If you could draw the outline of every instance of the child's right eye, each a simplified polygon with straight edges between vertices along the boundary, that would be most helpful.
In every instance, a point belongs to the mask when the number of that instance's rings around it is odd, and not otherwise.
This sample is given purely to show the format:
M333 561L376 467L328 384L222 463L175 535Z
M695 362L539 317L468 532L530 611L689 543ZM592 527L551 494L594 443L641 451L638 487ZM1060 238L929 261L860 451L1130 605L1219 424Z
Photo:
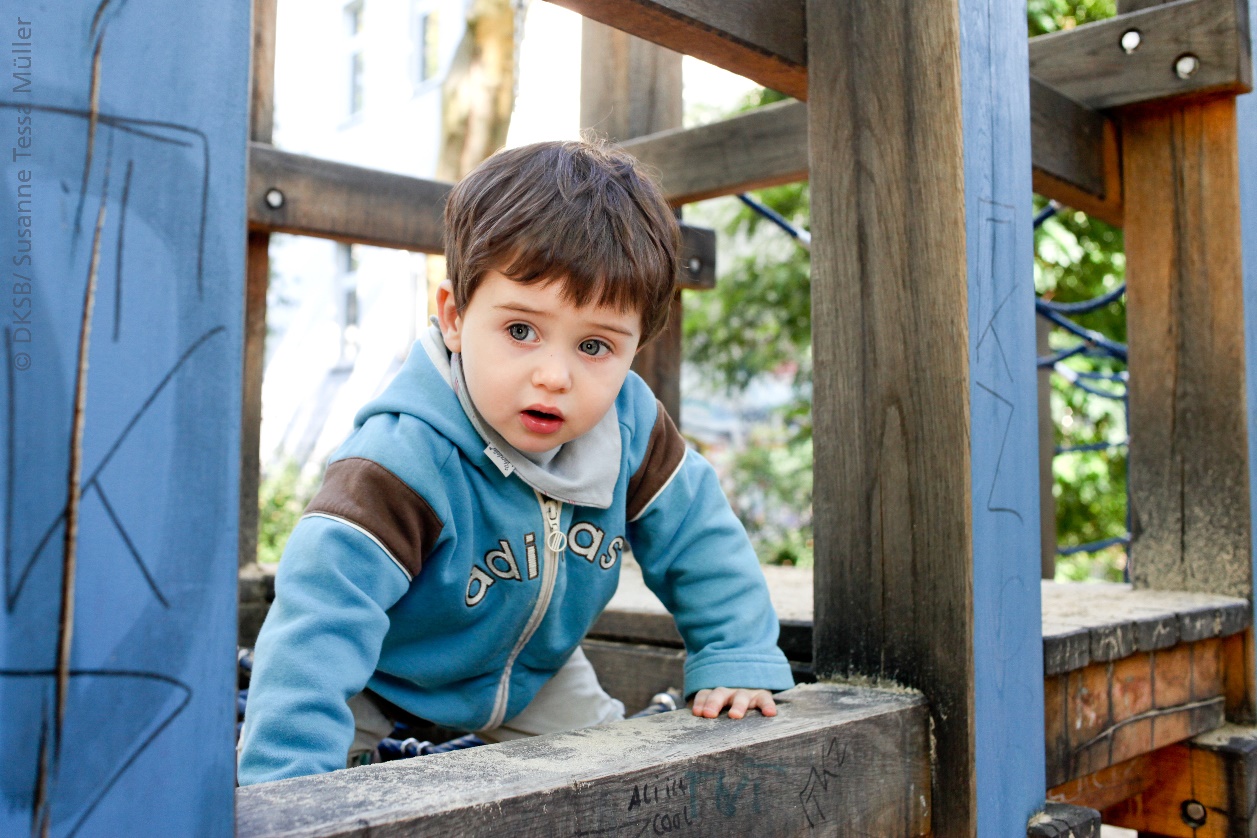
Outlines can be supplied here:
M508 326L508 333L514 340L521 341L525 341L530 339L533 333L532 327L521 323L513 323Z

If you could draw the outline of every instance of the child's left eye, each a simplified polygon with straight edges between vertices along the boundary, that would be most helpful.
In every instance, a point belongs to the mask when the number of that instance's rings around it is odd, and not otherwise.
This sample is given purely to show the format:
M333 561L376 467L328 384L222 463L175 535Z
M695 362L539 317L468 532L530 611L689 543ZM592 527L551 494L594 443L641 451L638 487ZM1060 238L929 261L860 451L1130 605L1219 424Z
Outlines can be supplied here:
M584 354L595 357L610 353L610 346L603 341L595 339L588 339L579 343L579 350Z

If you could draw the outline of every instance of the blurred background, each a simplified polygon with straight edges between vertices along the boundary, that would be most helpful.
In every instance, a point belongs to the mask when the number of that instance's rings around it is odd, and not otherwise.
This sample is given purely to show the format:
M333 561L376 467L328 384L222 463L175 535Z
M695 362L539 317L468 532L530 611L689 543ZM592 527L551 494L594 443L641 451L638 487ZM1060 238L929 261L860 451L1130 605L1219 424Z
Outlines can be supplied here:
M453 181L498 147L579 136L581 17L551 4L517 0L279 0L273 144L282 150L421 177ZM715 465L763 563L808 567L812 560L811 350L808 250L797 239L740 200L732 196L685 206L686 223L715 229L718 235L717 286L711 291L685 291L681 430ZM325 461L350 431L355 410L386 386L429 316L434 288L445 275L441 257L276 234L271 239L261 453L259 561L277 562L288 534L318 484ZM1041 364L1051 401L1057 580L1123 580L1127 537L1125 364L1109 355L1085 353ZM1118 292L1112 302L1072 319L1117 343L1125 343L1124 262L1120 230L1061 207L1036 229L1035 290L1044 301L1074 302ZM684 126L692 127L782 99L782 95L687 56L683 61ZM1026 21L1031 36L1114 15L1114 0L1029 0ZM802 232L809 228L808 185L799 182L748 195ZM1046 357L1078 341L1057 327L1043 330L1039 355Z

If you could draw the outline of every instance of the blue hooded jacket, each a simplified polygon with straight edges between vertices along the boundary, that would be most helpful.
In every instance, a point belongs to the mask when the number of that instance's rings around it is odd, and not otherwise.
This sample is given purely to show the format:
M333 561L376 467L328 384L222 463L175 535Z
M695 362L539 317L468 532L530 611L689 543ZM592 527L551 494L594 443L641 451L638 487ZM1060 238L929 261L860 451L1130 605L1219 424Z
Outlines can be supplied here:
M330 460L323 486L292 533L276 576L276 597L257 641L238 775L240 785L342 769L355 728L346 701L365 687L416 716L456 729L489 730L518 714L575 650L616 590L621 562L632 551L647 584L673 615L686 646L685 692L720 686L781 690L793 686L790 668L777 645L778 625L755 554L706 461L689 449L645 383L631 372L606 421L614 444L581 456L620 459L597 469L607 477L593 504L568 503L525 482L531 465L485 441L460 403L447 362L421 340L386 391L358 413L355 432ZM562 449L569 456L581 450L574 439Z

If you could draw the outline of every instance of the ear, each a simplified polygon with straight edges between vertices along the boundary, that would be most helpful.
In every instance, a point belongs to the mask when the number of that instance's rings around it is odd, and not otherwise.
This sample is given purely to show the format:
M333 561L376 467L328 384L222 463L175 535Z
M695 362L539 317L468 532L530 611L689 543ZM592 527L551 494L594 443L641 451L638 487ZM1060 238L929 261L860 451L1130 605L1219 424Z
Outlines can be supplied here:
M436 303L438 320L447 348L452 352L461 352L461 335L462 317L458 312L451 282L447 279L439 284L436 294Z

